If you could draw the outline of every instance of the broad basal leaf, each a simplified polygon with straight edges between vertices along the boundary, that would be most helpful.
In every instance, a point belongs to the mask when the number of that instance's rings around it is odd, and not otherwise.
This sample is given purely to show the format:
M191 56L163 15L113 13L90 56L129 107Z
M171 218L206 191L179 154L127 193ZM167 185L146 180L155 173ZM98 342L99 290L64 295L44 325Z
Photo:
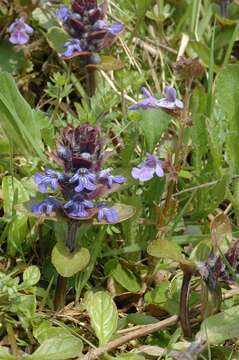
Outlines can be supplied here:
M118 316L117 308L110 295L106 292L101 291L96 293L88 293L84 303L91 320L91 324L94 330L99 341L100 346L106 344L110 340L112 336L115 332L117 328Z
M228 309L221 313L212 316L204 320L201 325L201 329L197 337L201 339L205 339L209 344L216 344L223 343L227 340L238 337L239 335L239 306L235 306L229 309Z
M61 336L53 337L47 340L45 340L33 354L25 357L22 359L31 360L66 360L71 359L77 357L81 355L83 344L82 346L82 341L78 338L72 335L65 335Z

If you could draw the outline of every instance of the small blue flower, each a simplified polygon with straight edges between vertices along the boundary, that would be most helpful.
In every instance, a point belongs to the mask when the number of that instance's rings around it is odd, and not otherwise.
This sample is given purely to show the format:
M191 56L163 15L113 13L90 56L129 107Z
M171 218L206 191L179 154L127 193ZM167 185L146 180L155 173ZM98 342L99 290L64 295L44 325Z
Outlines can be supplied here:
M64 207L67 211L69 216L74 217L80 218L84 218L89 216L89 214L86 209L90 209L94 207L94 205L92 201L86 200L80 199L82 200L78 200L70 199L64 206Z
M72 12L67 6L63 5L61 6L60 6L58 10L55 13L55 14L58 18L60 21L64 22L68 20L68 19L72 14Z
M108 27L108 23L105 21L100 19L98 20L93 24L92 28L94 31L107 29Z
M133 105L129 106L129 110L136 110L141 108L144 109L153 108L157 108L159 107L158 102L159 104L159 100L158 100L154 97L151 94L144 86L142 89L143 96L144 94L145 99L138 103Z
M123 24L118 22L119 23L114 23L108 27L108 31L112 34L116 36L122 32L124 28L124 25Z
M63 54L63 56L68 57L72 57L76 52L80 52L82 51L81 44L79 39L71 39L64 44L64 48L66 48L66 50Z
M176 91L174 88L167 86L165 89L165 98L160 99L159 102L159 107L170 110L181 109L185 108L183 102L176 98Z
M79 184L75 187L75 191L78 192L80 192L84 190L85 189L91 191L95 190L96 188L95 182L96 176L95 174L91 173L88 169L84 168L80 168L70 180L70 183L77 183Z
M123 176L115 176L111 174L111 169L107 169L100 171L99 176L99 181L100 181L107 184L108 187L111 188L113 184L113 183L124 184L122 183L126 182L126 178Z
M105 204L99 204L98 206L97 204L98 210L98 221L101 222L105 219L108 223L116 223L118 220L118 212L112 207L107 207L107 205Z
M52 198L48 198L46 199L45 199L41 202L37 204L32 205L32 212L36 214L36 215L40 215L44 214L49 215L55 210L58 208L60 208L60 204L56 199Z
M182 101L178 100L176 97L176 90L173 88L169 86L165 88L165 98L163 98L159 100L152 96L150 92L145 88L142 88L143 95L145 96L145 99L142 101L129 107L129 110L136 110L142 108L142 109L155 108L167 109L170 110L183 109L184 106Z
M27 24L25 22L23 18L19 18L21 19L16 19L10 26L7 31L11 34L10 35L9 41L13 44L18 44L22 45L27 43L29 40L29 34L32 34L33 32L33 28Z
M131 173L133 178L144 182L152 179L155 173L158 177L162 177L164 176L164 172L162 166L162 161L159 160L156 156L149 154L146 160L141 163L138 167L133 168Z
M48 186L54 191L58 188L59 184L59 180L63 179L63 175L60 173L56 171L50 169L46 169L44 174L42 173L36 173L33 178L35 183L38 185L38 190L43 193L47 192L48 188Z

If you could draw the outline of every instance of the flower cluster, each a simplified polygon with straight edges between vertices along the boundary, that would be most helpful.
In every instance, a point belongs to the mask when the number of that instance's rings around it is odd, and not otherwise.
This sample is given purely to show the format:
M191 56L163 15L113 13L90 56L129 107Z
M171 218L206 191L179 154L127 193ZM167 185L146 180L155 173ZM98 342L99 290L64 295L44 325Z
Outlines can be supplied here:
M164 110L182 110L184 106L182 101L176 98L176 91L174 88L167 86L165 89L165 97L160 99L160 100L157 99L153 96L151 94L147 89L143 87L142 90L143 96L144 94L145 99L138 103L130 106L128 110L146 109L151 108L160 108Z
M33 28L27 24L25 22L23 18L19 18L21 19L16 19L10 26L7 31L11 34L10 35L9 41L13 44L17 44L22 45L26 44L29 40L29 35L33 33Z
M72 9L70 9L66 6L62 6L57 10L56 15L64 27L71 37L71 39L65 43L65 51L62 55L66 58L71 58L77 56L84 56L89 57L105 48L110 47L117 37L122 31L124 27L122 23L116 23L110 24L105 20L106 10L106 6L97 6L97 0L73 0L72 5Z
M43 173L35 173L34 180L37 185L40 192L45 193L52 191L60 190L58 197L50 196L39 203L32 205L32 211L38 215L44 214L48 215L57 210L64 216L73 220L79 220L90 219L97 215L99 221L105 220L109 223L117 223L118 215L115 209L109 206L104 202L97 201L98 198L103 197L115 190L126 181L125 177L113 175L111 169L101 169L107 153L103 151L104 141L100 134L99 128L86 124L76 127L69 125L63 129L60 136L56 150L51 155L52 159L64 169L61 172L50 169L46 169Z

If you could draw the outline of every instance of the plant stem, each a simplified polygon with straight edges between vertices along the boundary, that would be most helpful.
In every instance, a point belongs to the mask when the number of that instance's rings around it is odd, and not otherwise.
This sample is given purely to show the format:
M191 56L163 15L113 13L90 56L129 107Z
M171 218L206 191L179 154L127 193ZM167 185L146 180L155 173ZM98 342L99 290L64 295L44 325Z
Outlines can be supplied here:
M65 303L65 299L67 287L67 278L63 277L59 274L58 273L56 289L55 293L54 304L54 308L56 311L60 310L64 307Z
M190 79L186 85L186 91L184 99L184 108L180 121L180 127L177 141L175 151L174 167L175 171L179 172L184 158L184 154L182 150L183 146L184 133L186 126L187 120L189 115L189 111L190 93L192 84L192 80L191 81ZM170 179L172 180L169 180L166 197L162 213L163 214L162 219L162 220L167 217L169 209L170 209L171 200L175 189L176 181L175 179Z
M188 338L192 338L192 334L191 327L189 317L189 304L190 284L192 276L192 272L190 271L184 271L182 287L181 286L180 303L180 320L184 336Z
M91 97L95 95L96 91L97 83L96 79L97 71L95 68L90 67L86 67L86 74L87 82L88 96Z
M63 308L65 304L65 299L67 288L67 278L63 277L59 274L58 275L56 289L55 293L54 306L55 310L59 310ZM71 221L68 224L68 229L66 241L66 245L69 249L72 253L75 249L75 241L77 232L78 224L77 222Z
M16 357L18 357L18 349L17 345L14 331L12 326L10 322L7 321L6 324L6 331L7 329L8 338L11 348L12 354Z
M66 240L66 245L69 249L71 253L72 252L75 250L75 245L76 235L78 227L78 223L73 221L70 221L68 224L68 232Z

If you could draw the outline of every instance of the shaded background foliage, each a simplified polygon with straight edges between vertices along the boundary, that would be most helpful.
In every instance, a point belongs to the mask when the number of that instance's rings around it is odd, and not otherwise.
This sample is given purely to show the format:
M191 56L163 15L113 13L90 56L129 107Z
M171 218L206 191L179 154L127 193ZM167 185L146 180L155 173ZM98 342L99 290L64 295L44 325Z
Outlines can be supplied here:
M111 355L119 359L148 359L154 353L156 358L161 356L163 348L174 359L185 351L194 359L204 350L204 358L222 359L237 358L238 327L237 246L231 247L238 236L239 207L238 118L239 67L238 62L238 2L200 0L166 1L109 1L108 19L125 23L125 30L111 49L103 51L101 63L97 65L97 93L89 100L87 93L87 75L81 59L63 60L59 53L68 37L55 15L59 2L14 0L0 2L0 97L1 243L0 311L2 324L0 358L15 359L17 355L32 359L70 359L88 351L93 346L103 345L128 331L131 326L153 324L180 312L180 294L184 270L189 265L194 269L190 299L190 314L194 336L191 344L184 339L180 326L176 324L166 330L157 332L122 347ZM108 138L107 148L115 153L108 164L128 179L122 190L109 196L111 201L133 206L135 210L134 216L119 225L111 224L98 227L84 224L79 227L76 240L79 247L88 249L91 258L82 269L82 257L76 254L70 265L77 268L67 285L66 307L59 315L52 312L57 273L51 261L51 252L56 243L65 239L66 223L58 220L35 218L23 208L22 204L39 195L31 177L35 172L52 165L47 155L54 149L59 130L68 124L76 126L85 122L100 126ZM168 182L176 170L170 167L174 160L175 146L180 129L178 120L162 110L152 109L130 112L127 107L140 100L140 87L146 86L160 98L166 85L174 85L180 98L184 100L185 82L177 76L174 65L181 55L190 58L198 57L204 69L201 78L194 80L190 92L190 108L187 126L184 132L182 150L184 154L183 166L177 174L177 183L167 220L159 228L160 210L164 203ZM140 183L131 178L131 169L142 161L148 153L156 152L166 165L166 176L162 178L155 177L148 183ZM29 43L23 47L9 44L7 29L14 19L24 15L35 30ZM217 274L216 280L218 287L211 289L208 285L212 271ZM208 349L195 347L195 343L207 343ZM67 253L62 265L66 268L69 260ZM213 315L220 307L221 313ZM224 288L221 296L219 286Z

